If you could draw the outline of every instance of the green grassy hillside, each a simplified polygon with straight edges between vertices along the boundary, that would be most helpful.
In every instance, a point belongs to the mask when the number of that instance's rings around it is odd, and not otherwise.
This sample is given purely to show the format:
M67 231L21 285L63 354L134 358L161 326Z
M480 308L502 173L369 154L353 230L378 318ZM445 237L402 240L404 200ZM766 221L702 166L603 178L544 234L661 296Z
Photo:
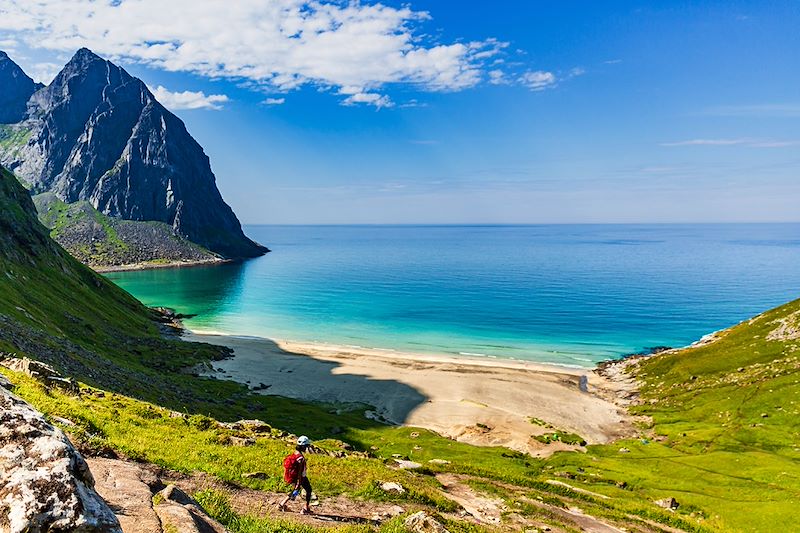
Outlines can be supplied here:
M586 456L560 455L548 461L552 466L569 471L583 486L616 498L629 498L634 495L646 500L674 497L689 514L704 518L703 523L721 531L790 531L795 529L800 501L800 304L798 300L758 316L721 333L715 342L645 359L633 370L641 381L641 404L633 411L652 420L648 439L619 442L612 446L590 447ZM622 447L629 449L630 453L619 453ZM623 491L615 483L626 483ZM594 475L602 480L594 483Z
M38 221L33 203L28 193L9 172L0 167L0 352L25 355L53 365L59 370L88 384L156 403L177 410L209 414L225 419L249 418L277 408L297 413L286 417L286 423L290 428L316 416L333 426L329 414L320 409L299 409L300 402L250 395L246 387L231 382L190 377L183 369L228 356L228 349L199 343L188 343L165 335L158 314L144 306L127 293L73 258L48 236L48 231Z
M106 449L179 471L204 471L235 486L279 490L279 458L290 447L285 434L305 432L329 451L339 449L345 441L357 452L342 458L314 457L315 483L323 496L346 494L353 498L389 499L442 512L454 511L454 504L442 495L434 473L456 474L474 489L505 501L508 517L519 516L562 532L579 530L564 513L574 508L630 531L670 531L668 527L689 531L792 531L800 498L800 358L800 301L793 302L723 332L714 343L645 358L632 368L641 381L641 403L633 409L646 419L640 439L587 448L587 453L561 453L543 461L501 448L478 448L446 439L429 431L384 426L363 418L363 408L342 413L341 408L257 395L232 382L195 377L182 372L185 367L226 355L219 348L165 338L153 312L75 260L49 238L47 230L38 222L28 192L8 173L0 170L0 350L46 361L82 382L80 396L47 387L24 376L2 370L17 386L17 393L48 414L70 419L77 425L68 429L88 451ZM274 426L272 433L253 435L219 425L218 421L258 418ZM241 533L279 527L256 521L231 519L230 509L221 504L216 507L229 523L262 525L231 527ZM395 453L426 465L417 473L393 470L385 464ZM410 489L406 495L391 497L375 488L378 480L397 480ZM653 501L672 496L681 504L675 512L661 509ZM255 438L254 446L232 447L229 440L234 436ZM447 525L453 531L478 531L478 527L457 521ZM267 479L248 478L246 472L267 471ZM220 501L216 495L205 495L205 501ZM450 463L428 463L433 458ZM391 531L402 531L394 522Z

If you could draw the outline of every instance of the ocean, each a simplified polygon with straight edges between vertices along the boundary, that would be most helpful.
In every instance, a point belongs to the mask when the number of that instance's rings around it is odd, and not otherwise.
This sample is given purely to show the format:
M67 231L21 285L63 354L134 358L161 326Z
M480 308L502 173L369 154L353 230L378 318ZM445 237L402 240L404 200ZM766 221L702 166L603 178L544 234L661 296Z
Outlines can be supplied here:
M413 352L516 359L588 367L599 361L662 346L679 347L800 296L800 224L710 224L700 225L351 226L245 226L246 234L274 250L266 256L239 264L112 273L106 276L149 306L168 306L182 313L198 315L184 322L192 330Z

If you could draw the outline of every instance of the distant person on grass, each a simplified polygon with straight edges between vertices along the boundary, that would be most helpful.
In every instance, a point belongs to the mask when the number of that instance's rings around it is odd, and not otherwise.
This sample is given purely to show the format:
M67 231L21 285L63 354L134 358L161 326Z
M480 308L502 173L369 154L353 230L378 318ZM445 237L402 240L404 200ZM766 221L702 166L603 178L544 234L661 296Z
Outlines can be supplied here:
M310 439L306 436L301 436L298 439L295 451L286 457L283 462L284 470L284 480L293 486L292 490L287 496L279 505L280 511L286 511L286 505L290 500L294 500L300 493L301 488L305 490L305 507L301 512L304 514L311 514L310 504L312 492L312 487L307 476L307 465L306 460L303 454L310 446Z

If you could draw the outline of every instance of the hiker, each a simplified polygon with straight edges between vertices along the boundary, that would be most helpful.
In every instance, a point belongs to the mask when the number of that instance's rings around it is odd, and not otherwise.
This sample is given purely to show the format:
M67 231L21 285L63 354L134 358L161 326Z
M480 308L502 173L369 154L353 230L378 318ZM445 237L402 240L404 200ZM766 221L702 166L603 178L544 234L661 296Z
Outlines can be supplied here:
M286 457L283 462L284 470L284 480L289 484L293 485L293 489L279 505L280 511L286 511L286 505L290 500L294 500L300 493L301 488L305 490L305 507L301 512L304 514L311 514L310 504L312 492L312 488L307 476L307 467L306 460L303 454L310 446L310 439L306 436L299 436L295 451Z

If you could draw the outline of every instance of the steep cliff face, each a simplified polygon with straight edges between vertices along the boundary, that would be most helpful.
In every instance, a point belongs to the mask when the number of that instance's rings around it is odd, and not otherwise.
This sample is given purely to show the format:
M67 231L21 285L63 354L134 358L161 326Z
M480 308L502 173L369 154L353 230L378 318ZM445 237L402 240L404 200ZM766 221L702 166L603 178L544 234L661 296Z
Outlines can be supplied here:
M16 123L23 119L26 112L27 103L31 96L41 85L36 83L23 72L21 68L12 61L5 52L0 51L0 124Z
M14 127L14 139L22 139L14 146L0 146L0 161L26 182L35 193L52 191L64 202L88 201L103 214L128 220L165 222L178 234L227 258L246 258L261 255L268 250L244 236L239 222L218 191L208 157L187 131L183 122L159 103L141 80L131 76L123 69L85 49L80 49L50 85L34 93L29 100L26 118Z

